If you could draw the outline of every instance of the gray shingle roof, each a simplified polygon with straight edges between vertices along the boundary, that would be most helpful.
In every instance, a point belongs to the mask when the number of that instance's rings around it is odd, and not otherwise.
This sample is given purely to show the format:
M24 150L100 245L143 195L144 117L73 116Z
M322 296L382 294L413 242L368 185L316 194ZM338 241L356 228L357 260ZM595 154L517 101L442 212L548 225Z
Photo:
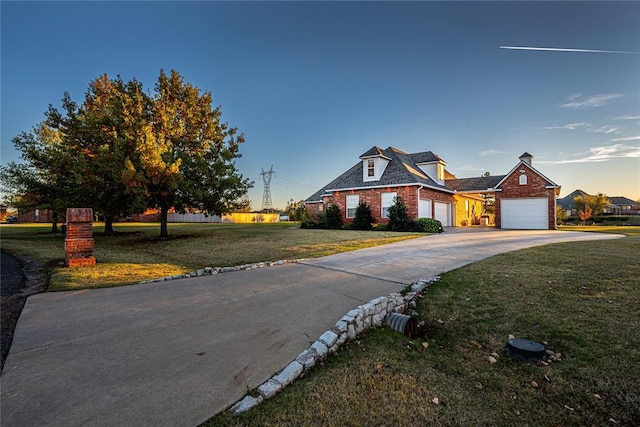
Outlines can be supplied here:
M436 155L430 152L408 154L392 147L386 149L382 149L378 147L374 147L362 155L361 158L380 155L390 160L383 174L379 180L367 182L363 181L363 163L360 161L348 170L315 193L306 200L307 202L320 201L322 197L321 196L331 190L338 190L356 188L395 186L406 184L419 184L440 189L444 191L451 192L452 190L446 186L438 184L420 169L416 164L415 158L420 159L420 163L428 160L424 159L434 159L434 161L439 159Z
M359 188L394 186L409 184L419 184L451 193L455 190L461 191L470 190L486 190L499 182L505 176L497 176L450 180L446 181L444 185L438 184L420 169L417 164L439 161L443 160L431 151L409 154L392 147L382 149L375 146L363 154L360 158L379 156L391 159L379 180L367 182L363 181L363 164L361 160L344 173L320 189L305 201L310 202L316 202L321 201L323 195L335 190Z
M416 164L434 162L439 161L443 161L440 157L430 151L426 151L428 152L423 152L411 154L410 155Z
M379 148L381 147L374 146L366 152L360 156L361 159L369 157L380 156L387 157L383 149Z
M506 175L496 175L496 176L465 178L454 179L446 181L446 185L457 191L481 191L494 188Z
M487 176L468 178L458 178L446 180L444 185L439 184L422 171L418 165L426 163L439 162L446 164L440 157L430 151L408 154L393 147L385 149L375 146L360 155L361 159L380 156L390 161L379 180L364 182L363 177L363 161L358 162L344 173L329 183L305 200L307 202L322 202L322 196L333 191L340 191L352 189L390 187L406 185L422 185L449 193L458 192L479 192L495 190L512 171L505 175ZM515 169L521 165L525 164L548 181L549 185L558 186L535 169L528 163L521 161ZM578 192L587 194L578 190L565 198L570 202ZM532 157L529 153L524 153L521 157L525 156ZM561 199L557 199L560 205Z
M611 204L619 206L636 206L640 205L638 202L633 200L626 197L619 196L615 196L613 197L608 197L609 200Z

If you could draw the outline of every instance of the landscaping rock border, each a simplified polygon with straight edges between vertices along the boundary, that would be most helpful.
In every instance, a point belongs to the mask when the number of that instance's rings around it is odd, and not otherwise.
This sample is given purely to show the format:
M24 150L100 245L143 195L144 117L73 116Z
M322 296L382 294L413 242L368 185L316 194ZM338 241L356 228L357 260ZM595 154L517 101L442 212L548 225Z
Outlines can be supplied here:
M151 283L198 277L212 275L237 271L241 271L268 267L286 265L284 264L303 262L309 260L307 257L302 259L288 260L281 260L240 265L239 266L217 267L206 267L192 272L163 277L139 282L139 284Z
M335 352L348 340L354 339L368 328L383 326L386 316L391 313L404 313L414 306L417 299L423 296L429 287L440 280L439 275L432 278L421 280L407 287L406 293L393 293L372 300L351 310L335 323L334 327L320 335L318 339L275 375L230 407L229 412L236 414L244 412L274 396L285 387L290 384L316 365L326 359L328 355Z

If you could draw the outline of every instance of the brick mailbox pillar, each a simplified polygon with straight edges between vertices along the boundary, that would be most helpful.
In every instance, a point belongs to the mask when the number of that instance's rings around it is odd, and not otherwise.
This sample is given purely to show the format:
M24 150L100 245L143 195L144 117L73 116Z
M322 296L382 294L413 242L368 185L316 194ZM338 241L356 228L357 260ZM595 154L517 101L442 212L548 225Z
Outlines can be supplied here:
M92 225L93 219L93 210L90 208L67 208L66 219L65 259L67 267L77 267L92 266L96 265L96 260L93 255L94 249L93 229Z

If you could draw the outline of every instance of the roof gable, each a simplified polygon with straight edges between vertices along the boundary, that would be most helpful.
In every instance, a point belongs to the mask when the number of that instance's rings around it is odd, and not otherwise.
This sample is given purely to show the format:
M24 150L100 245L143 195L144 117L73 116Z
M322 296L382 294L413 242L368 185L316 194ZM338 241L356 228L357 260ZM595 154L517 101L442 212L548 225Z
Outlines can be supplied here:
M375 157L382 157L386 159L391 160L390 159L385 152L386 151L380 148L381 147L374 146L366 152L360 156L360 159L363 159Z
M520 169L522 166L526 167L541 177L545 180L548 186L556 188L560 188L560 187L536 169L531 165L525 161L521 160L517 165L500 180L494 188L498 190L508 177L512 175L515 171Z
M577 189L563 198L561 199L572 199L578 196L586 197L591 195L579 189Z

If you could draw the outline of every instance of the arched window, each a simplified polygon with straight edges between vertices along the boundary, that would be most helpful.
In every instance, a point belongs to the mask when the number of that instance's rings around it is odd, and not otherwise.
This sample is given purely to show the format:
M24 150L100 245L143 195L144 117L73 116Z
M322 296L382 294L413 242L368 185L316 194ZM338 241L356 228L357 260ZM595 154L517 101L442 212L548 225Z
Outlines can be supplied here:
M527 176L523 174L519 176L519 184L522 185L527 185Z

